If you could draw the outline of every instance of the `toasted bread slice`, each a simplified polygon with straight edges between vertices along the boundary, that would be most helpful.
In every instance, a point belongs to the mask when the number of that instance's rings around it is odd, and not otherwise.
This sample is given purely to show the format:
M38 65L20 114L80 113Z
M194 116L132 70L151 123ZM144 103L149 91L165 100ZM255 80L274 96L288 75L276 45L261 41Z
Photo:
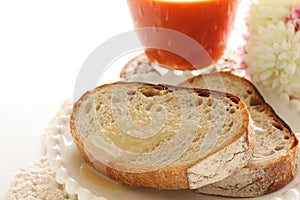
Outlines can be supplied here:
M79 149L86 161L98 171L105 174L123 184L134 186L142 186L163 189L179 189L196 188L222 180L247 164L253 155L255 139L252 122L245 104L236 96L229 94L201 89L192 89L161 85L153 85L142 83L132 83L119 82L111 84L106 84L84 94L74 105L70 123L72 135Z
M246 104L254 123L254 127L256 134L256 143L254 157L247 166L230 176L219 182L197 189L197 192L234 197L255 197L273 192L283 187L293 179L296 172L298 160L298 140L291 129L274 111L265 101L253 84L249 81L243 78L234 75L229 72L223 72L212 74L194 77L188 80L188 84L183 82L180 86L191 85L196 88L207 88L206 82L212 83L212 80L218 76L222 77L224 87L226 92L239 96ZM211 84L209 89L215 89L220 86Z

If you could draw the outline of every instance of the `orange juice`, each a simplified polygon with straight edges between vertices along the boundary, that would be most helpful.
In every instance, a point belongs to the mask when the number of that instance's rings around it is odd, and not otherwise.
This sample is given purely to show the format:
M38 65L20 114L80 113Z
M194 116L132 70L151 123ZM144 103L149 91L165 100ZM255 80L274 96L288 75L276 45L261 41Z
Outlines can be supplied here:
M239 0L127 0L134 24L135 28L156 27L170 29L184 34L196 41L205 49L213 61L217 61L222 55L234 24L234 21L238 6ZM196 68L188 61L175 53L166 50L151 48L146 48L145 52L150 61L172 69L191 70ZM145 41L144 37L140 37L142 45ZM153 39L150 34L147 39Z

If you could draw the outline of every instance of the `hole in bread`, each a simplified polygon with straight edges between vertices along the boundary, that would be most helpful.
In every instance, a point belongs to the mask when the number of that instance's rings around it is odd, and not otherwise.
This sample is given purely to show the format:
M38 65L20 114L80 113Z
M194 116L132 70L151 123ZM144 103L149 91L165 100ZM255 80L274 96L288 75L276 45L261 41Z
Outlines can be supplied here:
M243 94L243 99L248 99L249 95L247 94Z
M273 121L272 124L274 127L281 131L283 131L283 128L281 124L276 121Z
M278 145L273 149L276 151L280 151L285 148L284 147L283 145Z
M136 91L132 90L128 90L130 91L127 91L127 95L132 96L136 94Z
M147 87L142 89L141 91L144 96L148 97L159 96L161 94L161 90L164 88L158 86L156 87Z
M146 111L150 111L150 109L154 106L152 105L154 104L150 103L146 105L145 109Z
M255 106L262 105L262 102L258 99L254 97L251 97L250 102L250 106Z
M161 112L163 110L161 106L156 106L155 109L156 112Z
M132 101L133 100L133 96L129 96L128 99L128 101Z
M230 108L229 111L229 113L234 114L236 111L236 109L234 108Z
M84 107L85 114L86 113L90 113L92 107L92 103L91 102L87 102Z
M231 123L224 123L223 127L226 132L230 131L231 130L233 126L233 122L229 122Z
M274 154L274 151L272 150L265 152L261 155L266 156L270 156Z
M239 104L240 99L238 98L240 97L233 96L228 97L230 98L230 100L236 104Z
M289 140L290 138L290 136L286 135L284 137L285 140Z
M160 85L154 85L153 88L157 90L164 90L166 88L164 86Z
M198 91L198 96L205 97L209 97L210 95L210 94L209 90L200 90L202 91Z
M250 96L253 92L251 90L247 90L247 92Z
M98 103L95 109L97 110L95 111L99 111L100 107L100 105Z
M135 105L135 108L136 110L140 110L142 106L142 103L139 103ZM150 109L149 108L149 110L150 110Z
M208 99L207 101L207 105L210 106L212 106L212 99Z

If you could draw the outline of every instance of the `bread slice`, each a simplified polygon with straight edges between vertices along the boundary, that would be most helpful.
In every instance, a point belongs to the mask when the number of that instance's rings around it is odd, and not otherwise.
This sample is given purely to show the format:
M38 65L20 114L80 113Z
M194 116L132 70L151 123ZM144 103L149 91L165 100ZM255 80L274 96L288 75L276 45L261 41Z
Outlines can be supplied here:
M254 157L247 166L221 181L198 189L197 192L234 197L255 197L273 192L283 187L293 179L296 172L298 160L298 140L291 129L274 111L265 101L253 84L249 81L243 78L234 75L229 72L221 72L212 74L194 77L188 80L188 84L183 82L180 86L191 85L196 88L207 88L206 82L212 83L212 81L221 75L225 91L239 96L246 104L254 123L254 127L256 134L256 144ZM210 89L215 89L219 87L217 84L210 84Z
M132 83L118 82L101 86L84 94L74 105L70 123L71 133L79 149L86 161L92 165L96 170L110 177L123 184L134 186L143 186L164 189L178 189L197 188L221 180L230 175L247 164L253 155L255 139L252 122L245 104L236 96L229 94L201 89L193 89L162 85L153 85L142 83Z

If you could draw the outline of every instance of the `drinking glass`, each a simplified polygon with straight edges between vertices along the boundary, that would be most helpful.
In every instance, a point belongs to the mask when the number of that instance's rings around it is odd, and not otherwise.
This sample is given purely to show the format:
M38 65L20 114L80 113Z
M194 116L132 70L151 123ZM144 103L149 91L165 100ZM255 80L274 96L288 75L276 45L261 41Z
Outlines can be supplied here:
M181 70L189 70L202 69L215 62L223 55L229 37L234 25L234 22L240 0L127 0L127 1L134 25L135 29L138 33L139 39L145 50L145 53L150 62L170 69ZM197 48L194 44L198 44Z

